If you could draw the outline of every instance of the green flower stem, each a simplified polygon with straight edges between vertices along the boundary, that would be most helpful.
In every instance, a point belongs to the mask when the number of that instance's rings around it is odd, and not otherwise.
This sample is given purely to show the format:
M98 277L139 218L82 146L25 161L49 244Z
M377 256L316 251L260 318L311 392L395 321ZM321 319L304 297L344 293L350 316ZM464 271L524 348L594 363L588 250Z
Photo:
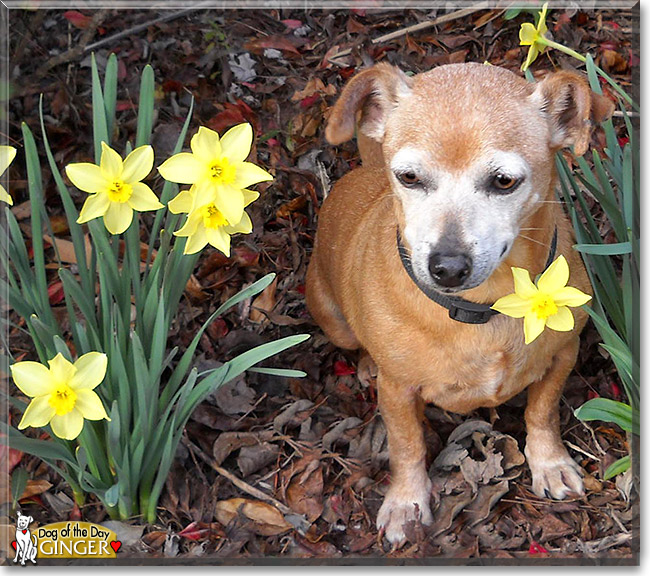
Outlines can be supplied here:
M638 112L640 112L640 107L615 81L598 66L594 66L598 74L607 81L608 84L631 106ZM541 36L536 41L536 43L547 46L547 47L556 49L584 63L586 62L586 57L571 49L565 46Z

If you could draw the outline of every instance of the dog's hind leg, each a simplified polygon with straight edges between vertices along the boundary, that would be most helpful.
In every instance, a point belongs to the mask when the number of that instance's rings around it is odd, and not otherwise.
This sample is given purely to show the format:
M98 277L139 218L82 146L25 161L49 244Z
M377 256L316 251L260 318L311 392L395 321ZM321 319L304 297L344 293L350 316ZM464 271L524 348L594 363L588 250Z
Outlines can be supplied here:
M561 439L560 431L559 404L564 384L575 363L579 346L578 336L553 358L553 364L547 373L541 380L530 385L528 389L528 401L525 415L527 434L525 452L532 475L534 493L540 497L549 497L555 499L563 499L571 492L578 494L584 493L582 468L570 457Z
M327 282L323 280L318 268L318 263L314 253L306 275L306 300L307 306L312 316L332 343L339 348L354 350L360 347L360 343L346 321L339 307L332 296Z

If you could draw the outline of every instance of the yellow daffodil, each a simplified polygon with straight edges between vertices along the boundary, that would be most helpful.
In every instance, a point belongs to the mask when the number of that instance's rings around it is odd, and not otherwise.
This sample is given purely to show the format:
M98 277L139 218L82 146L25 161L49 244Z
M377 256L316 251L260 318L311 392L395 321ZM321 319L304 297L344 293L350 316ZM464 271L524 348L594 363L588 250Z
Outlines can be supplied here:
M585 63L586 57L573 50L546 37L548 30L546 22L548 2L543 5L539 15L539 19L536 27L530 23L522 23L519 33L520 46L530 46L526 59L521 68L525 72L536 59L540 53L550 48L556 49Z
M2 176L15 157L16 155L16 149L10 146L0 146L0 176ZM4 187L0 183L0 200L9 204L9 205L13 205L13 200Z
M526 60L522 66L524 72L536 59L540 52L546 51L547 45L545 35L548 30L545 20L547 11L548 3L545 3L539 15L539 20L536 27L530 23L522 23L519 34L520 41L520 45L525 46L530 46Z
M525 343L529 344L541 334L546 326L557 331L571 331L574 326L574 317L568 307L575 307L583 305L592 298L576 288L566 286L569 279L569 266L564 256L559 256L540 277L536 285L531 281L529 272L525 269L513 267L515 293L502 297L491 307L508 316L516 318L524 317L524 325Z
M102 152L99 166L89 163L73 163L66 167L66 175L76 187L91 194L85 202L77 222L84 223L102 216L106 227L112 234L121 234L131 225L134 210L139 211L157 210L163 207L151 189L141 181L152 171L154 158L153 149L148 145L135 148L123 162L120 155L102 141Z
M73 440L81 433L84 423L84 419L93 420L109 419L100 398L94 390L104 379L107 368L107 355L97 352L90 352L78 358L74 364L70 362L59 352L49 363L49 369L40 363L28 361L15 363L10 367L15 384L24 394L32 398L18 426L21 430L27 427L42 427L49 423L54 434L62 439Z
M249 234L252 230L252 223L247 213L242 210L242 216L236 225L231 225L214 202L209 202L200 206L195 206L196 198L196 192L194 186L188 191L181 192L167 205L172 213L188 213L188 217L184 226L174 234L178 236L188 237L183 253L190 254L200 251L206 244L210 244L228 256L230 256L230 249L231 235L238 233ZM248 205L259 197L259 193L245 189L241 191L244 199L244 206Z
M238 226L242 220L246 203L244 191L247 187L260 182L272 180L272 176L261 168L252 163L245 161L250 152L253 138L252 127L247 122L236 126L227 131L221 139L216 132L201 126L190 142L192 153L180 153L172 156L157 169L166 180L182 184L192 184L194 191L194 208L214 204L230 225Z

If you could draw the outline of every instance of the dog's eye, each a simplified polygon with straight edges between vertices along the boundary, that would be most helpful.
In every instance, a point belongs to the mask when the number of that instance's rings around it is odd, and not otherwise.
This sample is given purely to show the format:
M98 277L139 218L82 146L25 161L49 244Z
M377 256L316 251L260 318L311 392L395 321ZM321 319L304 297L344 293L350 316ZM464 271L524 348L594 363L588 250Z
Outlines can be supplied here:
M420 184L421 182L417 175L414 171L408 171L404 172L396 173L396 177L400 183L406 187L414 187Z
M492 182L493 186L498 190L507 191L512 189L518 184L519 180L516 178L506 175L507 174L498 173L494 178Z

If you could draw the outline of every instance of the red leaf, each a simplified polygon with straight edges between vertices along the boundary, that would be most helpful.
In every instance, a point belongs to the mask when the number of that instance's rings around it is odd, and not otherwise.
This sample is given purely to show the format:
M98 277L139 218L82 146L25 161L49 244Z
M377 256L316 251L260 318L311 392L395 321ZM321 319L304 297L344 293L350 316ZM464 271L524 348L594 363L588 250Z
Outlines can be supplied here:
M288 19L280 21L289 29L294 30L303 26L303 24L300 20L292 19Z
M191 522L186 528L179 532L179 536L186 538L190 540L199 540L205 538L210 529L206 527L201 523L195 522Z
M129 101L125 100L120 100L116 102L116 111L121 111L128 110L133 108L133 104Z
M224 103L224 110L213 117L206 123L207 127L221 134L227 129L237 124L248 122L253 126L254 132L257 132L257 118L254 111L243 101L239 100L235 104L229 103Z
M287 53L291 53L296 55L300 55L300 53L296 47L284 36L273 35L255 39L245 44L245 49L255 53L261 54L266 49L275 49Z
M610 388L612 395L615 400L620 400L621 396L621 392L620 388L617 383L613 382L610 382Z
M162 85L163 91L167 93L170 92L174 92L178 93L182 92L183 88L183 84L177 80L173 79L164 81Z
M351 375L356 373L355 368L351 366L344 361L343 360L334 362L334 374L337 376Z
M587 397L588 401L589 400L600 397L599 396L598 393L592 390L588 390Z
M62 283L60 280L55 282L48 286L48 297L51 305L56 305L62 302L64 298L64 292Z
M75 501L72 509L69 514L69 518L68 519L72 521L79 521L82 519L82 515L79 507Z
M65 12L63 16L67 20L74 26L80 29L87 29L92 21L92 17L85 15L78 11L74 10L70 10Z
M543 546L535 541L532 541L530 545L529 552L529 554L533 555L538 554L546 554L549 552Z
M300 103L300 107L304 109L311 107L312 105L321 100L322 96L318 93L315 93L303 99Z

